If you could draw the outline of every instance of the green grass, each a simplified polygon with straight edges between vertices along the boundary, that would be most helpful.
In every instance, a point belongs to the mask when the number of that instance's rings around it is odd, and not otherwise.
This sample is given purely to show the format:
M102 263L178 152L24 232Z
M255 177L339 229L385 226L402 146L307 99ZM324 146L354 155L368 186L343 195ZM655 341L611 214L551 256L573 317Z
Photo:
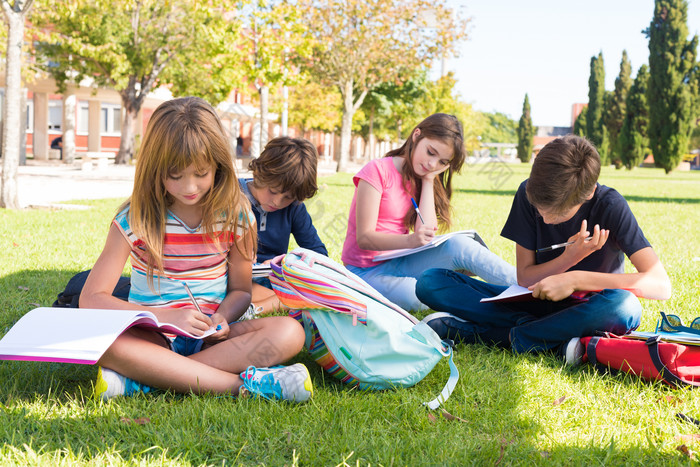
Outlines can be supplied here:
M698 428L675 419L678 411L700 418L700 392L643 382L632 376L603 374L587 366L571 369L551 355L516 356L506 351L478 345L457 346L455 359L462 376L445 409L462 420L449 421L436 413L433 421L421 403L436 396L450 373L446 360L414 388L370 393L349 389L322 373L305 351L296 358L309 366L316 389L314 400L304 405L200 396L161 394L99 402L90 397L97 368L89 366L28 362L0 362L0 465L463 465L675 465L693 462L676 448L684 443L693 451L700 450L698 441L681 441L676 436L700 432ZM102 248L111 217L121 200L83 202L93 207L87 211L0 211L0 305L0 335L32 307L50 305L72 275L91 266ZM600 182L616 188L628 199L647 236L668 269L674 288L673 298L665 302L644 300L643 330L653 330L659 311L675 313L688 320L700 314L700 239L700 172L665 175L657 169L636 169L632 172L604 169ZM492 250L514 263L514 245L499 236L517 186L526 177L530 166L491 165L466 167L454 185L454 229L476 228ZM339 174L321 179L322 192L308 204L316 225L335 260L340 256L353 189L351 175Z

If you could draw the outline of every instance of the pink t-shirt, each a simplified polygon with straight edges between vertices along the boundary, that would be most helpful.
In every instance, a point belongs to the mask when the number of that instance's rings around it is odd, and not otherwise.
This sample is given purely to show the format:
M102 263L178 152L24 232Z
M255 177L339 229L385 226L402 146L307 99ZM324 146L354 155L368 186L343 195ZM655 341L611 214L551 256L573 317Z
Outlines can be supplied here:
M410 231L404 226L403 220L408 211L412 209L411 196L406 189L400 173L396 168L390 156L370 161L354 176L353 181L356 187L360 180L364 180L381 193L381 197L375 231L396 234L406 234ZM342 260L344 264L360 267L369 267L380 264L372 261L373 257L382 252L362 249L357 245L356 226L356 208L357 188L351 203L347 231L342 254Z

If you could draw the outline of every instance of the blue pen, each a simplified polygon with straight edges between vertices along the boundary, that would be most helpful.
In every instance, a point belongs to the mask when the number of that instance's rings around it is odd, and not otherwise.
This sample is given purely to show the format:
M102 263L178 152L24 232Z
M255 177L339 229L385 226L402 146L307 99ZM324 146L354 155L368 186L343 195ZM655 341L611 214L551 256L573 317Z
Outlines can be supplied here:
M414 198L411 198L411 201L418 216L423 224L425 224L424 220L421 214L417 204Z

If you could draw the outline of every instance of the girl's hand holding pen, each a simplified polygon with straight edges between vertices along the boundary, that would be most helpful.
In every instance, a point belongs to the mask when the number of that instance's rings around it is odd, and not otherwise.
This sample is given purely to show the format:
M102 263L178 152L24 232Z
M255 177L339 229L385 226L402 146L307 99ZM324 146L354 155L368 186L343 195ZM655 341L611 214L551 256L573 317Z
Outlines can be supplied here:
M223 341L228 338L229 330L229 326L224 317L218 313L214 313L214 314L210 316L212 323L216 330L217 331L213 334L204 338L205 343L209 345L213 345Z
M423 224L409 236L411 241L410 242L410 248L414 248L422 246L432 241L435 236L438 227L430 227Z

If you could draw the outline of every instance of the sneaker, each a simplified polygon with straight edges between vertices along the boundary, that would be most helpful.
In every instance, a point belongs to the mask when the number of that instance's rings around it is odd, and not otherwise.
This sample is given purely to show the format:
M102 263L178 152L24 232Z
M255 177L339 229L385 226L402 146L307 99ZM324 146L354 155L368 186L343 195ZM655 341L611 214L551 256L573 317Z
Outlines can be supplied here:
M254 319L262 312L263 308L262 306L255 307L255 305L251 303L246 311L237 321L245 321Z
M266 368L257 368L250 365L241 376L244 382L240 390L242 396L249 394L255 397L259 396L269 399L287 400L294 402L306 402L313 394L313 388L309 372L305 365L299 363L289 366L278 366Z
M422 321L434 330L441 339L450 339L456 342L473 343L476 341L475 334L475 328L473 323L446 312L436 312L425 317Z
M584 346L579 337L573 338L564 346L563 351L564 360L567 365L576 366L581 364L585 350Z
M139 391L146 393L150 392L151 388L145 385L141 384L114 371L103 367L98 367L98 371L97 380L95 386L95 396L105 401L113 397L120 396L130 396Z

